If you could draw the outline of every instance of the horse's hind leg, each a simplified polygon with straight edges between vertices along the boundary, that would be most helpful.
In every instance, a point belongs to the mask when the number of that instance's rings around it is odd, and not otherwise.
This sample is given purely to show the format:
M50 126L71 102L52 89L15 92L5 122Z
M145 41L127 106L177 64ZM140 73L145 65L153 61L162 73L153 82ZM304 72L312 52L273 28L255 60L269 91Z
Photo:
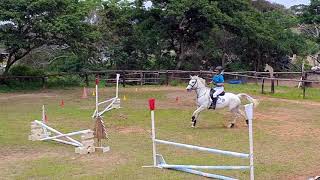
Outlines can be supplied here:
M227 127L230 128L234 128L235 126L236 121L237 119L241 114L239 110L239 107L237 107L232 109L231 108L231 112L233 116L233 119L232 119Z
M246 121L247 126L248 124L248 120L244 111L239 108L238 109L239 113Z

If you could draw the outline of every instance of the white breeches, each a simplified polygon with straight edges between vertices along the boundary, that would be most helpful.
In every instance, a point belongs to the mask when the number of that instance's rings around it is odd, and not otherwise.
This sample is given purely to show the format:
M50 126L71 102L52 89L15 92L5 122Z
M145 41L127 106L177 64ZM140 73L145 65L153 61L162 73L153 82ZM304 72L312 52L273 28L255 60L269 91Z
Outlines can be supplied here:
M224 87L223 86L221 87L215 87L214 89L215 91L213 95L213 98L215 98L221 93L224 91Z

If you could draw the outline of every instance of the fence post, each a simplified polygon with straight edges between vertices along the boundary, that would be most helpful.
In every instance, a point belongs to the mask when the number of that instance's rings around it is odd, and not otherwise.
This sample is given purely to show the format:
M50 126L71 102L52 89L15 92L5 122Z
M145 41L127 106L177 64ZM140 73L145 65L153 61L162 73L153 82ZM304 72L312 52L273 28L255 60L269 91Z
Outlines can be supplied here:
M275 92L274 79L275 78L271 79L271 93L274 94Z
M142 71L140 73L140 83L141 87L144 83L143 81L145 81L144 76L142 75L144 75Z
M169 74L167 69L166 74L166 86L170 85L169 84Z
M258 85L258 76L256 70L254 73L256 85Z
M43 76L42 79L42 88L45 89L46 89L47 85L46 84L47 77L45 76Z
M88 75L89 74L85 73L85 82L87 87L89 87L89 82Z
M261 93L264 94L264 83L265 79L263 77L262 79L262 84L261 89Z
M122 71L122 84L124 88L125 86L125 77L126 79L125 75L125 71Z
M306 84L305 80L307 79L307 73L304 72L302 78L303 92L303 99L305 99L306 95Z

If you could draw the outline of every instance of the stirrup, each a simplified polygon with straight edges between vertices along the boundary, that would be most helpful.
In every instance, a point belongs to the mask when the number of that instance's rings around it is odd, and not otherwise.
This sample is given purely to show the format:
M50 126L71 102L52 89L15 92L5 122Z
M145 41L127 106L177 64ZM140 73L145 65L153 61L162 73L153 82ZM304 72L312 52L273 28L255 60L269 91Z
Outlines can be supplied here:
M215 109L216 108L216 104L215 106L212 102L208 109Z

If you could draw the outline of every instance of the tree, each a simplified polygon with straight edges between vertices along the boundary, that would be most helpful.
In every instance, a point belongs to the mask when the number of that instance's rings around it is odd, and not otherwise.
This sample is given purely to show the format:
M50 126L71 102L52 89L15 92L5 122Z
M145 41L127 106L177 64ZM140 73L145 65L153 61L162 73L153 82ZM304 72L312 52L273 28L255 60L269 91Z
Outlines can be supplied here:
M261 0L271 7L266 10L258 10L246 0L200 0L196 1L190 0L177 1L171 0L151 0L152 6L148 8L144 7L145 0L130 1L123 1L113 0L104 2L104 8L100 14L102 20L100 26L103 35L110 66L114 68L175 69L185 69L194 70L205 69L223 63L227 64L234 63L242 64L249 69L261 70L266 63L277 65L285 56L293 54L304 54L309 44L305 38L293 33L291 28L297 24L297 19L293 14L276 4L271 4Z
M268 12L277 10L280 11L286 11L286 10L285 6L284 6L280 4L270 2L266 0L254 0L256 1L252 1L252 6L256 9L261 12Z
M319 43L320 41L320 1L318 0L311 0L311 2L309 6L305 6L301 5L297 7L293 7L293 10L297 10L298 8L297 14L300 18L300 23L298 29L304 34L311 38L316 39Z
M99 35L94 26L86 22L87 15L98 2L91 0L84 1L64 0L3 0L0 5L0 20L7 23L0 25L0 43L4 44L9 54L7 65L5 71L7 73L13 64L22 59L33 50L44 45L53 45L68 46L73 51L81 57L89 58L95 50L94 42L98 39Z

